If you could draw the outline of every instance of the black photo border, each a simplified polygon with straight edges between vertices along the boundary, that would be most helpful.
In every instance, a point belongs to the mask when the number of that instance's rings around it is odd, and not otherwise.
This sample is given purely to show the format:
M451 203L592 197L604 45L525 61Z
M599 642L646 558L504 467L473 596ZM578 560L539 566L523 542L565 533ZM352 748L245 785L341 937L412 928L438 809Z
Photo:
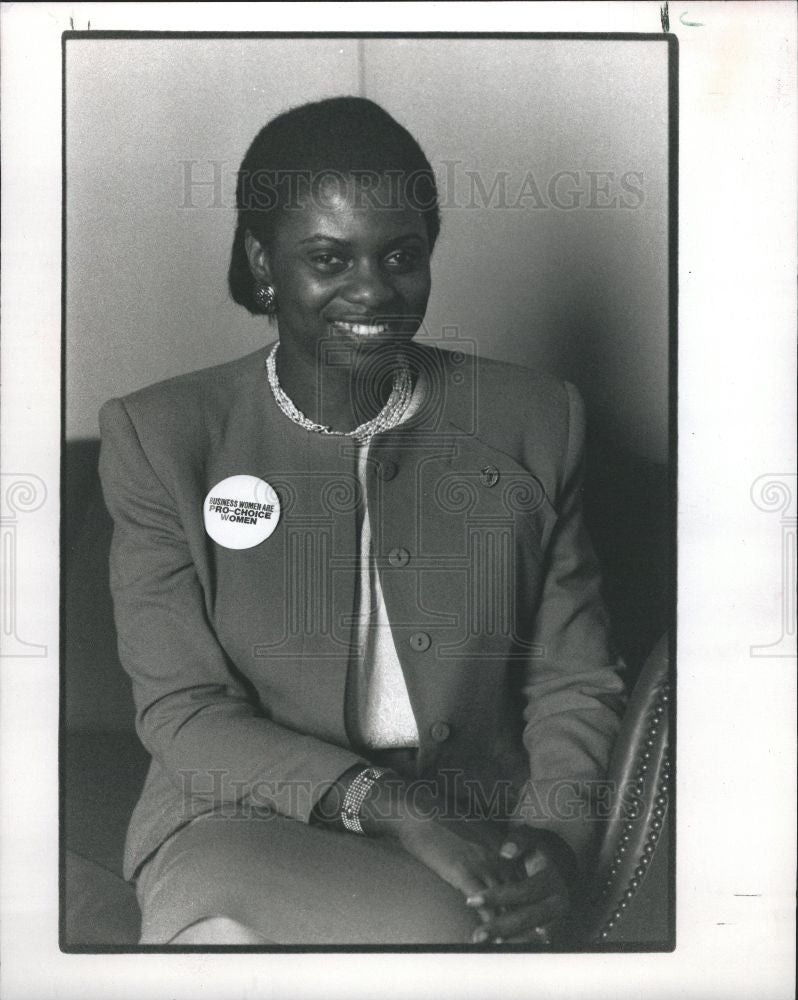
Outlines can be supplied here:
M677 692L677 632L678 528L676 515L678 490L678 372L679 96L679 48L677 36L669 33L597 32L490 32L277 31L270 32L90 30L61 33L61 170L62 192L61 241L61 361L60 461L61 493L60 527L59 710L58 756L59 904L59 948L64 954L287 953L350 953L531 954L550 953L573 954L648 953L673 952L676 948L676 842L677 794L669 802L671 834L669 842L668 882L670 938L660 944L611 942L600 945L563 948L508 944L496 945L235 945L227 946L83 945L66 943L65 843L66 695L65 647L66 643L66 586L64 569L68 543L66 536L66 436L67 166L66 157L67 113L66 64L68 44L73 41L129 40L346 39L502 40L659 42L668 48L668 253L668 433L669 623L671 691ZM676 697L670 698L669 753L673 761L674 773L678 774L676 738Z

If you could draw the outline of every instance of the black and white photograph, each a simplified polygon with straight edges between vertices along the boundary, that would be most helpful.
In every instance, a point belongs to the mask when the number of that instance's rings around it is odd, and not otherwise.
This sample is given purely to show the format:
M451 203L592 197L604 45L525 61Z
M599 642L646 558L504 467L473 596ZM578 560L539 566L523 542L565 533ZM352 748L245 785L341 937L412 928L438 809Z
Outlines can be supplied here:
M0 3L2 262L0 300L0 994L10 1000L337 998L790 1000L795 991L796 795L796 403L798 24L788 0L454 3Z
M672 468L676 342L673 319L677 44L663 35L644 37L108 37L89 33L65 36L65 478L64 505L63 946L264 946L671 950L675 941L671 820L675 486Z

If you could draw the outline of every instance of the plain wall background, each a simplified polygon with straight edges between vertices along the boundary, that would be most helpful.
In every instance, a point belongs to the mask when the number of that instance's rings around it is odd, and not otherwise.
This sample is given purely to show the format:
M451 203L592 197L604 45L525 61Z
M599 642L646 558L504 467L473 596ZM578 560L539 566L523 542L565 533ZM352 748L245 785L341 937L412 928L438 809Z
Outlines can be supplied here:
M433 340L452 327L486 356L547 368L576 382L587 399L590 419L613 443L661 463L667 458L668 324L667 216L668 124L667 46L658 41L383 39L72 40L67 43L67 211L66 430L68 440L97 437L97 411L104 400L175 374L232 359L258 347L273 335L262 319L251 317L227 298L226 274L233 229L235 172L254 133L272 116L293 104L342 93L361 93L379 102L416 135L441 178L455 176L454 190L444 190L443 231L433 259L433 292L425 326ZM514 208L474 206L468 171L478 171L487 192L503 171L511 204L530 171L543 199ZM590 172L602 172L600 203L618 199L620 175L635 172L643 203L631 208L589 206ZM553 207L547 185L561 171L576 172L557 186L562 203L576 190L577 208ZM195 182L220 178L220 187L195 186L186 197L186 160Z

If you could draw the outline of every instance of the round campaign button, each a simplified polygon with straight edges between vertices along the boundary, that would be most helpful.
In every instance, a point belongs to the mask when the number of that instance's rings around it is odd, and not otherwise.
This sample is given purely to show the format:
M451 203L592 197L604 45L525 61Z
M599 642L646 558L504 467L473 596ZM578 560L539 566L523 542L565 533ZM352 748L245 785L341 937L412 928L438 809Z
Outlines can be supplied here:
M214 485L205 498L203 509L204 523L208 535L219 544L227 548L236 549L250 548L261 543L274 532L280 517L280 503L275 491L266 481L250 475L234 475Z

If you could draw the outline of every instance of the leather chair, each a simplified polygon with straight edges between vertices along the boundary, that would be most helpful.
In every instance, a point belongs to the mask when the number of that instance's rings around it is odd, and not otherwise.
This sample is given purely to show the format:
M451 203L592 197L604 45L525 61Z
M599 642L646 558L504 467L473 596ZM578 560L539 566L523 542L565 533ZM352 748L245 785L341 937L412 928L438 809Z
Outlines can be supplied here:
M65 459L64 502L64 722L61 733L62 795L62 949L69 951L93 951L100 947L128 948L137 944L140 918L133 888L121 876L125 828L144 780L148 758L131 727L134 713L129 683L118 661L108 580L108 552L112 527L98 488L96 441L70 442ZM664 950L672 948L672 913L668 741L669 719L667 641L662 639L645 662L634 688L612 760L610 779L616 792L601 837L594 878L587 891L584 915L578 927L582 949L617 949ZM650 565L634 547L626 521L617 545L613 545L612 518L625 522L618 512L618 482L652 483L641 476L617 479L604 468L594 494L598 499L593 512L600 556L604 545L611 574L609 591L639 608L639 593L655 594L663 563L654 559L653 585L641 583L641 567ZM627 622L637 641L659 623L649 614L644 623L610 602L611 612ZM651 525L642 524L639 547L651 556ZM620 506L637 504L637 498L626 496ZM637 580L631 590L617 581ZM649 605L662 608L652 596Z
M646 660L632 692L612 756L608 775L611 797L593 875L588 891L580 936L584 947L641 946L649 950L673 950L673 857L671 852L673 809L671 805L670 711L671 679L668 635L662 637Z

